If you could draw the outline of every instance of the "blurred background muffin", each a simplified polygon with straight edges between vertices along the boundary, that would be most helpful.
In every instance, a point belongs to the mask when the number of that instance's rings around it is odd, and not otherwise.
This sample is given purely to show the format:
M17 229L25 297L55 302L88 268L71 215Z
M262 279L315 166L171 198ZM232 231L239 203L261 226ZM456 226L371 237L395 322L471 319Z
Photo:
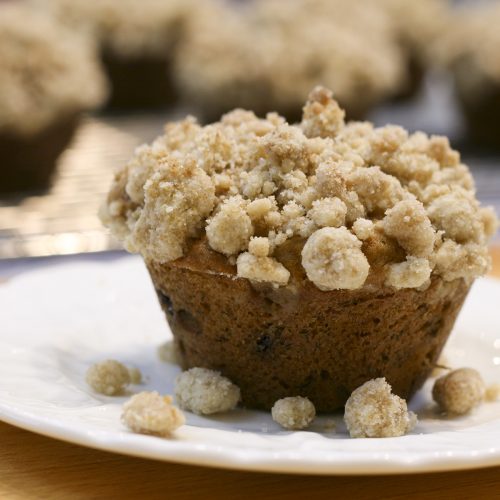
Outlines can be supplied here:
M109 109L115 110L161 108L173 103L176 99L171 76L171 60L185 20L191 11L196 8L196 2L187 0L34 0L39 7L52 13L72 28L82 31L96 40L112 87L112 91L107 105Z
M452 72L457 96L462 108L466 121L468 140L479 146L485 146L498 149L500 145L500 1L484 3L469 3L455 13L453 22L441 39L441 56Z
M57 159L70 141L82 113L100 105L106 97L107 86L93 46L81 37L74 35L57 22L24 6L21 2L0 3L0 156L2 160L0 170L0 191L6 192L47 187Z
M191 17L186 35L179 45L175 62L175 78L184 100L196 109L206 120L214 120L222 113L236 107L252 109L261 114L265 111L274 110L293 120L300 116L303 97L313 85L320 83L330 87L350 118L362 118L370 108L388 96L396 92L404 78L404 62L401 49L395 39L391 21L387 13L370 0L351 2L347 0L298 0L284 4L282 0L255 0L230 6L221 2L205 13Z
M377 5L384 10L391 20L395 34L404 55L406 68L406 78L396 93L396 98L408 98L414 96L420 89L427 70L434 66L434 54L436 41L442 33L448 29L451 12L451 3L447 0L419 0L415 1L401 0L372 0L374 5Z

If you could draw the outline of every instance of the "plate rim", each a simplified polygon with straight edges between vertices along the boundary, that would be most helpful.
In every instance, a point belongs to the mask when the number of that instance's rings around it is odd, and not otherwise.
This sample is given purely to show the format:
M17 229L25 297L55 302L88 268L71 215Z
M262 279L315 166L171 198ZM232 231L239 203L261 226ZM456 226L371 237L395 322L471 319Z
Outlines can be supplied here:
M337 456L316 459L309 453L306 458L294 457L290 448L269 453L269 449L243 448L247 453L235 453L235 449L223 445L219 446L212 443L203 443L201 447L190 441L185 441L162 439L160 446L151 445L158 437L139 435L117 428L116 432L100 431L90 431L84 428L78 429L73 424L44 415L40 416L31 411L8 402L0 401L0 421L51 438L77 445L118 454L175 463L233 470L288 474L339 476L386 475L398 475L478 469L500 465L500 447L475 449L468 452L454 450L451 455L445 450L418 450L408 456L408 449L400 452L391 450L390 456L378 461L373 457L378 454L383 456L383 451L367 451L366 458L338 450ZM23 278L30 274L47 272L47 269L58 267L60 271L65 265L74 266L75 262L70 261L21 273ZM490 277L479 278L488 287L494 286L500 293L500 280ZM101 262L91 261L83 265L101 265ZM500 426L500 414L498 420L492 421ZM255 434L250 431L240 431L246 434ZM293 434L306 434L307 432L294 432ZM123 263L123 259L118 259L116 263Z

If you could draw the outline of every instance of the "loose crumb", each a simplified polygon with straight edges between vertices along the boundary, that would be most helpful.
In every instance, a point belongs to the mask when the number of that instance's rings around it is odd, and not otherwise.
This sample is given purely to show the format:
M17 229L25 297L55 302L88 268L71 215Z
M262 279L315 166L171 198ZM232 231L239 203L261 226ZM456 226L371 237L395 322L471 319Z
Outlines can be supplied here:
M368 381L353 392L345 405L344 419L351 437L355 438L370 437L393 437L405 435L413 429L417 421L416 415L407 409L406 401L391 393L391 387L383 377Z
M133 384L137 385L142 383L143 379L143 377L141 371L136 367L128 367L129 376L130 380L130 383Z
M182 409L198 414L203 415L225 412L234 409L237 405L241 396L239 388L228 379L222 376L219 372L203 368L196 367L179 374L175 381L175 393L176 399Z
M434 384L432 393L434 401L438 404L441 410L447 413L457 415L463 415L468 413L484 401L486 389L485 384L479 373L475 370L471 368L460 368L436 380Z
M115 360L108 360L96 363L89 368L86 375L86 381L91 388L96 392L110 396L121 394L130 383L131 380L129 371L125 365Z
M157 351L158 356L162 361L173 364L180 365L180 355L179 350L177 345L174 340L170 340L158 346Z
M168 436L179 427L185 423L185 418L183 414L179 409L172 405L172 398L169 396L162 396L156 392L142 392L131 397L123 406L122 419L123 423L132 431L138 433L151 434L161 436Z
M485 400L488 402L495 402L499 400L500 398L500 383L495 383L497 384L492 384L487 387L485 393Z
M298 430L307 428L314 419L316 415L316 411L313 403L308 398L302 397L286 397L275 402L272 408L271 412L273 420L286 429L293 430Z

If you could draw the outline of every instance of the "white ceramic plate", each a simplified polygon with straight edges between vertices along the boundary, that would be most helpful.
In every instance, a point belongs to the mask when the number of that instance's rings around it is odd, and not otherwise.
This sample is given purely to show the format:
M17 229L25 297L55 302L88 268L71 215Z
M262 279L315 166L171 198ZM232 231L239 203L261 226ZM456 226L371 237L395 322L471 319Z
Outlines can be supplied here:
M439 419L430 410L430 381L413 400L410 408L424 416L412 434L403 437L382 439L348 439L340 414L334 417L338 427L335 432L327 430L326 417L319 418L308 432L285 432L264 412L237 410L228 415L208 418L187 414L187 424L178 430L174 440L134 434L126 430L120 422L121 405L127 397L110 398L94 394L84 383L85 370L93 362L107 358L114 358L139 367L148 381L141 387L133 386L132 391L156 389L162 393L172 393L173 379L180 369L157 359L156 347L170 336L146 271L139 257L126 257L110 263L82 262L46 267L19 275L0 286L0 419L23 428L60 439L100 449L168 461L250 470L324 474L359 474L400 473L460 469L500 464L500 403L486 404L471 415L453 420ZM500 331L498 326L500 303L500 282L484 279L476 283L445 351L450 365L477 367L488 382L500 381Z

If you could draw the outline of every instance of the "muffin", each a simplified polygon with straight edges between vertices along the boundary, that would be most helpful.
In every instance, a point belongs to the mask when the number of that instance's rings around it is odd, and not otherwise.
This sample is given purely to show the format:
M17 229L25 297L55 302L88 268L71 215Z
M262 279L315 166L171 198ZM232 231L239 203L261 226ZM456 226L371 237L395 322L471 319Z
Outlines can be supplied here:
M79 0L33 0L42 8L52 13L73 28L84 32L95 39L101 50L101 56L111 83L112 91L107 107L114 110L162 108L176 101L176 95L172 86L171 75L171 65L172 55L181 32L184 20L196 5L186 0L101 0L97 1Z
M346 111L350 119L363 117L376 104L399 89L405 71L401 50L394 40L391 23L386 14L369 0L354 2L346 0L301 0L288 3L284 10L282 0L256 0L239 6L214 5L205 13L192 17L185 36L179 45L175 60L175 78L184 102L192 106L207 121L217 120L220 114L236 107L251 109L261 117L270 109L281 113L290 121L300 120L303 98L312 87L318 84L328 85Z
M240 387L244 406L269 409L277 399L292 396L308 397L320 412L340 408L354 389L368 380L384 376L400 397L408 398L421 386L436 362L474 278L486 272L490 264L486 243L496 230L497 220L492 208L482 208L474 196L474 183L468 170L444 137L430 137L420 132L410 135L397 125L375 128L369 123L344 122L344 113L327 89L318 87L309 95L300 124L290 125L275 112L259 120L252 111L235 110L223 116L219 122L202 127L192 118L166 125L164 134L149 145L140 146L129 163L117 173L100 217L128 251L142 254L176 341L184 368L203 367L219 371Z
M448 22L451 18L449 0L428 0L412 1L390 0L372 0L376 4L386 12L391 20L396 38L404 54L406 69L406 77L401 86L395 94L395 98L406 99L413 97L420 90L426 71L435 65L434 57L435 45L442 32L448 29Z
M469 140L476 145L491 147L497 149L500 145L500 137L498 121L498 116L500 112L500 60L498 56L500 49L500 31L498 27L500 20L500 6L497 2L486 6L464 8L457 13L452 27L441 40L441 56L445 64L452 70L457 96L461 105L465 118Z
M0 191L7 192L44 188L48 185L58 157L68 144L76 128L82 112L93 109L105 100L107 88L105 80L93 47L84 40L72 34L55 21L32 11L21 4L0 3L0 156L3 162L0 171Z

